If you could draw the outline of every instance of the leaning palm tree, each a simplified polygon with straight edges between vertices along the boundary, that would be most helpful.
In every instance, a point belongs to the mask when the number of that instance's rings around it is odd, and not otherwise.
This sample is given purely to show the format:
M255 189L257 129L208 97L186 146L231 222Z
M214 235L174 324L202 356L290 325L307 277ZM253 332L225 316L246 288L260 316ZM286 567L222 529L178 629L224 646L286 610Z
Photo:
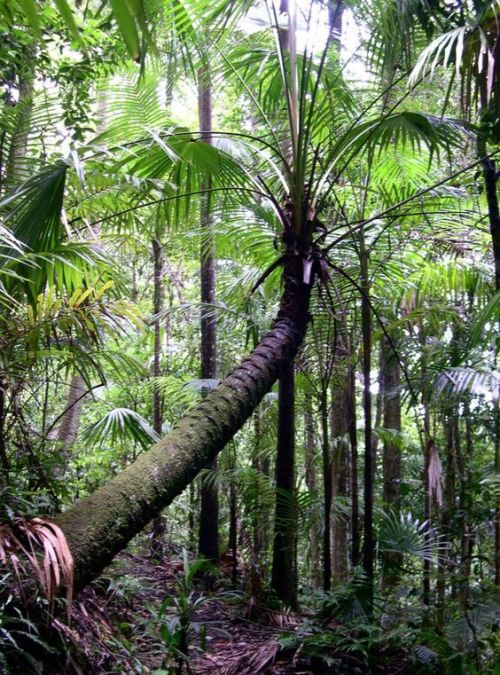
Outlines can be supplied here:
M343 216L347 209L337 199L336 186L364 149L394 142L424 143L433 148L449 144L450 132L444 121L392 108L381 116L368 116L366 110L358 110L328 46L320 53L307 48L300 55L296 47L297 12L294 0L289 1L281 15L272 2L264 2L271 28L249 39L240 33L242 47L230 55L220 52L220 66L236 81L265 134L212 132L213 146L188 129L152 130L147 138L132 139L118 150L112 171L120 186L114 193L122 207L93 221L93 225L129 217L145 207L161 206L165 217L175 222L188 214L193 197L200 194L223 195L225 207L250 212L252 208L265 211L274 228L280 251L258 280L257 285L280 267L282 287L280 305L272 327L248 357L162 439L122 473L57 518L75 560L75 588L82 588L164 507L174 499L234 436L297 353L309 323L310 298L315 282L328 284L330 255L360 227ZM59 163L45 170L43 188L50 191L50 200L37 218L25 222L30 244L60 221L68 167ZM212 4L201 0L167 4L181 28L180 34L193 40L206 20L215 18ZM103 155L94 149L83 150L81 160L89 175L102 176ZM232 2L219 2L215 8L221 17L220 31L237 17ZM382 215L401 210L422 193L418 192L386 208ZM73 207L72 224L87 215L88 199ZM137 15L127 37L132 48L142 16ZM365 232L379 221L377 213L363 218ZM112 3L114 9L123 7L120 26L127 30L123 17L133 5ZM284 32L288 34L287 45L282 44ZM30 196L26 195L25 208L29 208ZM324 224L333 221L332 231Z

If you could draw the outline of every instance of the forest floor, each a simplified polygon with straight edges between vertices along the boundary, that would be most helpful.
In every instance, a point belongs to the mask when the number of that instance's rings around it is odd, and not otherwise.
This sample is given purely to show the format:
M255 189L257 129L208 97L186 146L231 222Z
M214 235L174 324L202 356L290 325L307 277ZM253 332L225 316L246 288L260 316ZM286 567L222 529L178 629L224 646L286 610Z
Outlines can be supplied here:
M65 643L73 645L68 654L68 661L61 672L85 675L138 674L172 675L179 672L168 648L169 637L162 637L162 630L175 616L169 599L167 609L162 614L162 604L165 598L179 598L179 583L183 578L183 563L177 551L154 563L146 547L133 552L121 552L102 577L84 590L73 602L71 628L57 621L59 630L65 634ZM300 656L300 650L283 648L280 638L291 633L311 615L306 612L296 614L252 607L246 595L227 591L231 588L230 574L217 580L213 593L203 593L203 581L183 596L191 608L189 627L189 658L185 672L195 675L287 675L293 673L350 673L354 675L368 672L397 674L409 672L401 655L386 660L382 668L368 670L352 656L342 668L313 667ZM248 619L251 608L256 620Z
M175 673L175 666L161 637L162 618L159 609L164 599L178 595L178 583L183 574L182 562L179 557L165 556L160 562L152 560L147 552L134 553L124 552L119 554L104 576L83 591L73 603L71 629L59 625L76 648L77 658L71 658L73 668L89 675L101 675L115 673ZM202 590L193 591L189 601L193 604L203 596L203 601L193 610L190 621L189 642L189 672L199 675L253 675L260 673L275 675L302 672L287 652L280 648L279 636L292 630L300 619L295 615L267 610L261 614L261 622L251 621L245 615L250 608L243 595L225 593L221 588L230 582L221 578L213 594L204 594Z

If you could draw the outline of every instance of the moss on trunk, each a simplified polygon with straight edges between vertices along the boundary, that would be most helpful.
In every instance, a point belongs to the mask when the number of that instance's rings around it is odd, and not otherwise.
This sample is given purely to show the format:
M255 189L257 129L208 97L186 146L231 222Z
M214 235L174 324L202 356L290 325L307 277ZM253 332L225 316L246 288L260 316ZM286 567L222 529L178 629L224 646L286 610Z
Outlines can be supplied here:
M297 255L285 272L285 289L280 311L273 327L256 348L238 367L161 441L139 457L137 461L90 496L76 503L57 519L66 537L75 561L75 589L80 589L99 574L102 570L153 517L187 487L204 465L215 458L217 454L243 425L262 398L270 389L284 367L294 356L302 341L307 326L310 287L301 281L302 261Z

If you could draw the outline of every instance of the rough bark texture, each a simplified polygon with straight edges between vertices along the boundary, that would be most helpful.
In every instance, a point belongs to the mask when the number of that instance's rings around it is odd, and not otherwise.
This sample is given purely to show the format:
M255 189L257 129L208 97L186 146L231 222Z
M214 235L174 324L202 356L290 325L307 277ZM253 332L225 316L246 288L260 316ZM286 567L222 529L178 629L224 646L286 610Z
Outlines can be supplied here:
M185 489L204 466L215 458L217 454L243 425L295 354L303 339L307 325L310 287L302 283L302 258L297 256L288 261L285 270L284 293L280 310L273 327L256 348L241 364L161 441L139 457L137 461L86 499L76 503L56 520L66 536L75 561L75 586L77 590L96 577L113 558L155 515Z
M201 312L201 379L215 379L217 375L217 352L216 319L214 309L216 297L215 258L215 251L210 213L209 195L204 195L201 200L200 211L200 223L203 233L200 250ZM219 509L217 489L203 482L200 493L200 513L198 549L200 555L214 562L219 560ZM212 114L211 88L208 67L206 66L199 70L198 97L199 121L202 141L211 143ZM217 470L217 460L215 459L205 467L211 470ZM204 184L203 189L210 186Z
M294 472L295 456L295 427L294 418L295 388L294 365L291 361L283 370L279 382L278 423L278 432L276 466L276 501L271 584L279 599L287 605L293 608L297 607L297 593L295 571L295 549L296 527L295 504L295 476Z

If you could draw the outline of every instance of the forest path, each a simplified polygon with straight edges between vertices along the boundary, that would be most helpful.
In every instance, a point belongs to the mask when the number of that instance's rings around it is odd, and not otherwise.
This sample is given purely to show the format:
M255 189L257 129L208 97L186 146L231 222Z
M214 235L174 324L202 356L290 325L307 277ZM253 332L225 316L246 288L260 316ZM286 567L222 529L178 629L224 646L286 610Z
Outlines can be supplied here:
M167 555L159 562L153 562L145 549L137 552L122 552L100 578L83 591L75 600L69 636L80 656L72 660L76 671L90 675L99 675L125 673L151 674L157 672L163 675L175 673L174 662L167 657L167 650L160 634L162 623L160 612L161 603L167 596L178 597L178 584L183 575L183 566L179 554ZM292 662L290 653L281 653L278 635L292 630L298 619L292 615L266 612L267 623L256 623L245 618L246 605L243 598L225 591L230 584L223 576L212 595L196 590L190 598L191 604L204 596L192 614L189 635L189 660L190 672L196 675L257 675L261 673L279 675L300 672ZM168 623L163 615L163 624Z

